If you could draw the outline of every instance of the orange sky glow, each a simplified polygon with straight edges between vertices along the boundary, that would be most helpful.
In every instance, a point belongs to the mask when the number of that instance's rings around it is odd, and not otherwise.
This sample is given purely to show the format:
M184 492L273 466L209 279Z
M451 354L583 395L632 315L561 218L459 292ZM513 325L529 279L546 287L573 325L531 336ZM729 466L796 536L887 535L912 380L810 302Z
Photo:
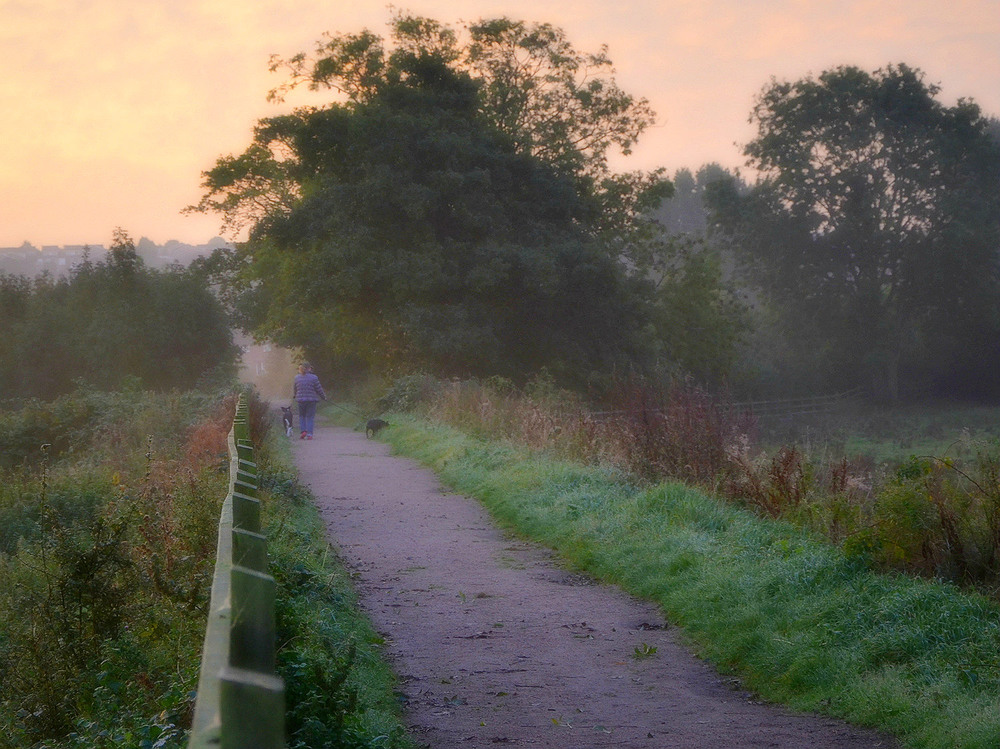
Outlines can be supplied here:
M265 101L267 91L282 81L267 70L270 54L289 56L311 47L324 31L385 30L391 11L382 0L143 0L0 0L0 248L21 245L108 244L116 226L161 244L171 239L198 244L220 233L218 217L181 215L182 208L199 200L201 175L221 155L244 150L255 120L285 111ZM796 0L626 0L616 3L592 0L416 1L398 6L446 22L501 16L552 23L563 28L579 50L594 51L606 43L624 89L649 100L659 117L630 158L614 162L621 169L698 167L711 161L733 168L741 165L740 145L752 135L746 120L755 96L772 76L790 81L847 63L872 70L894 62L923 69L927 81L941 86L941 98L947 105L962 97L974 99L987 115L1000 116L1000 0L846 0L836 3Z

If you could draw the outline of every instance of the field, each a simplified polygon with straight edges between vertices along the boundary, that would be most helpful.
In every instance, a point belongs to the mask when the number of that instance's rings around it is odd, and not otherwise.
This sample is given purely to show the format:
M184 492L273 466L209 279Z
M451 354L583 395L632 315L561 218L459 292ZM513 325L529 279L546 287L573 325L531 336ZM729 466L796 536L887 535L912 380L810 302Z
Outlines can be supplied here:
M799 444L810 455L830 458L863 456L877 463L901 464L911 456L932 456L944 458L972 458L977 448L1000 440L1000 406L967 404L962 402L936 401L893 407L873 407L857 402L850 402L828 413L821 414L760 417L759 426L761 442L774 448L791 443Z

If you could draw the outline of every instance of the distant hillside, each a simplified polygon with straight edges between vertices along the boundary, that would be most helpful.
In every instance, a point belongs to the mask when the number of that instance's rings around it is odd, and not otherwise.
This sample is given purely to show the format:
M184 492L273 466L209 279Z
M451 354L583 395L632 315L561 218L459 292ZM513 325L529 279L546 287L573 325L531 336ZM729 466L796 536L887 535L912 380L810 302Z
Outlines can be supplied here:
M72 268L83 261L84 253L88 251L92 261L102 260L108 249L102 245L35 246L27 242L18 247L0 249L0 273L35 277L47 271L54 277L66 276ZM198 257L210 255L214 249L232 246L219 236L204 244L190 245L172 239L161 246L146 237L142 237L136 244L136 251L149 268L162 268L174 263L186 266Z

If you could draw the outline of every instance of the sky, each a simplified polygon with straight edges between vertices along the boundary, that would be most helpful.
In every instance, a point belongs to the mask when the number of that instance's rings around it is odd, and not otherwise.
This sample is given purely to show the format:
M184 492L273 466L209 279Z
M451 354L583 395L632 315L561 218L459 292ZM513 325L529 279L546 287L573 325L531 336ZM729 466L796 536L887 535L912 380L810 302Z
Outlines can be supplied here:
M172 239L198 245L219 234L219 217L182 215L181 209L199 200L202 175L221 156L245 150L255 121L289 109L266 101L267 92L283 80L268 71L269 58L310 50L324 32L354 32L366 28L384 34L392 11L385 1L361 0L0 0L0 247L109 243L115 227L162 244ZM692 168L714 161L730 169L742 166L741 146L753 136L747 119L755 97L772 78L792 81L846 64L872 71L894 62L920 68L948 106L961 97L974 99L987 115L1000 116L1000 0L843 0L837 3L808 0L489 0L397 2L399 8L450 23L502 16L559 25L578 49L589 53L606 44L621 86L634 96L647 98L659 116L628 159L615 160L617 169Z

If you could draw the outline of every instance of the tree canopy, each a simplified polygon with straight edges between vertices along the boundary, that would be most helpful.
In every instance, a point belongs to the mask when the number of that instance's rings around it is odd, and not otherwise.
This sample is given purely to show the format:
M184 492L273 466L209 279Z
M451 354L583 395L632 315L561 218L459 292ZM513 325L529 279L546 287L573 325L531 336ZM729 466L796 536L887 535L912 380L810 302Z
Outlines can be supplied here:
M281 343L305 347L311 357L364 367L425 367L444 374L529 375L541 367L577 381L619 363L638 361L649 316L642 281L628 276L609 234L635 229L645 208L670 191L658 173L615 175L606 162L612 148L627 150L653 117L646 103L624 94L615 84L605 51L590 56L576 52L557 28L499 19L467 25L465 43L453 29L432 20L399 14L392 20L390 40L368 32L325 36L313 54L272 60L273 68L289 71L289 81L271 94L279 99L299 84L334 92L334 102L259 121L252 144L241 155L222 157L204 177L205 196L198 209L220 212L230 228L249 227L249 241L214 260L242 327ZM617 207L610 221L606 208L612 194Z
M464 24L465 40L453 28L432 19L397 13L393 19L389 41L366 30L359 33L327 35L317 44L314 54L300 53L288 59L272 57L271 70L286 69L290 79L270 93L274 101L299 85L337 91L353 102L369 102L410 77L413 59L432 58L453 71L465 74L477 83L477 108L489 123L508 138L515 151L534 156L564 172L584 173L598 180L610 174L606 158L614 148L627 154L643 131L656 119L646 99L637 99L617 86L606 46L596 53L581 53L568 41L563 30L546 23L532 24L504 17Z
M784 311L789 334L800 338L813 366L823 366L833 384L868 384L891 399L898 393L901 368L908 385L949 377L971 347L981 353L998 330L997 251L1000 246L1000 153L977 106L966 100L948 108L938 100L938 88L925 82L922 72L900 64L869 73L854 67L840 67L793 83L773 81L762 90L751 115L758 134L744 149L749 163L762 177L750 190L741 193L733 183L717 183L709 190L716 223L731 235L752 276Z

